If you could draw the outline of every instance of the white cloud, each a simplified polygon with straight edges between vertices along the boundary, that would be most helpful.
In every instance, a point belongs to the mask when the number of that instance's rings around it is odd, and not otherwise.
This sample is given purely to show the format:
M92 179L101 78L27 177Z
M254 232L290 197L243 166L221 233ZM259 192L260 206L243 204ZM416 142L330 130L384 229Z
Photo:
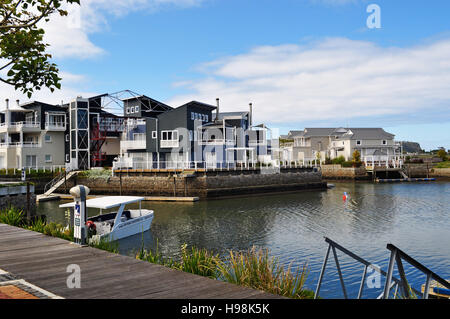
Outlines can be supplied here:
M58 14L54 14L49 22L42 22L40 25L46 30L45 39L50 45L49 51L57 58L79 58L84 59L98 56L104 53L104 50L93 43L89 38L90 34L107 30L108 26L108 20L112 17L121 17L133 12L145 10L149 12L153 12L165 7L169 6L182 8L186 7L199 6L204 0L81 0L81 6L76 4L72 5L66 5L65 8L70 14L66 17L62 17Z
M214 103L216 97L221 97L223 110L233 111L247 109L248 102L253 102L256 122L291 123L309 121L331 121L365 117L380 117L401 118L406 115L422 113L449 116L450 89L450 40L442 40L424 45L406 48L384 48L370 42L352 40L344 38L330 38L319 42L259 47L241 55L228 57L207 63L201 67L206 74L206 78L202 80L178 83L193 93L175 97L169 103L176 105L191 99Z

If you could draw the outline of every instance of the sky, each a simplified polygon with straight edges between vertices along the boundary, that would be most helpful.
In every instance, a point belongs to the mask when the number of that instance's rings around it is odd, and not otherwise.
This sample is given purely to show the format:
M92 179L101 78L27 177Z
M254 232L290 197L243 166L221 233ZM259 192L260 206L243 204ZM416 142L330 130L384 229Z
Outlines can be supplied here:
M69 6L69 17L53 16L50 22L42 24L53 60L60 67L63 88L52 94L46 88L33 95L33 100L55 103L66 102L76 97L116 92L127 89L146 95L175 107L194 100L212 104L220 97L221 111L248 110L248 103L253 102L255 124L264 123L283 134L306 127L381 127L396 135L396 140L417 141L427 150L443 146L450 150L450 23L448 16L450 0L398 0L212 0L81 0L81 5ZM380 28L369 28L366 20L372 21L373 11L366 10L370 4L376 4L380 11ZM12 99L29 100L10 87L0 84L0 95Z

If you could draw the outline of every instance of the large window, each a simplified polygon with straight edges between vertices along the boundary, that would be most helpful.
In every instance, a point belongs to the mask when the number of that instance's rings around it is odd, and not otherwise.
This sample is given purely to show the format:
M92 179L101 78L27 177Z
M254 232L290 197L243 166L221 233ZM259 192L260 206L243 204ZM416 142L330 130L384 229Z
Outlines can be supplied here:
M174 130L172 131L162 131L161 134L161 140L166 141L178 141L178 131Z

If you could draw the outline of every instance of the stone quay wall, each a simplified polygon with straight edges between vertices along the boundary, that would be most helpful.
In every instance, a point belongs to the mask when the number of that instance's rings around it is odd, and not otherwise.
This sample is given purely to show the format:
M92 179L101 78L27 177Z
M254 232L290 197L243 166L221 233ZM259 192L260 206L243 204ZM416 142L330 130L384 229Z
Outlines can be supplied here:
M80 176L68 182L72 188L76 183L84 185L90 188L91 194L112 195L170 196L189 197L198 197L203 198L271 192L320 189L326 188L326 183L322 182L322 177L320 171L315 171L311 168L295 168L290 169L283 169L278 173L263 173L259 170L229 171L218 171L198 172L191 176L167 172L130 172L108 177L93 178ZM57 192L64 193L64 187L60 187Z
M321 167L322 175L324 179L337 180L359 180L370 179L369 175L364 167L353 168L353 167L349 168L341 167L341 165L322 165Z

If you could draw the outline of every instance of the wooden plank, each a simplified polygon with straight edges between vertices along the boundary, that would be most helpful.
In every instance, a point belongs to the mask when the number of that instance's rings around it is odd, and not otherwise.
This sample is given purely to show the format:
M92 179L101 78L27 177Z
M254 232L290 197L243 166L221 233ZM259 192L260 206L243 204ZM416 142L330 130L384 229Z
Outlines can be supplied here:
M159 265L153 264L130 257L111 253L90 247L81 248L64 240L47 236L18 228L0 224L0 234L5 234L6 240L0 235L0 268L12 273L16 276L63 297L70 298L173 298L251 298L255 297L278 298L278 297L255 290L175 270ZM76 264L80 266L81 272L81 289L69 289L66 282L68 277L67 268L68 264Z

